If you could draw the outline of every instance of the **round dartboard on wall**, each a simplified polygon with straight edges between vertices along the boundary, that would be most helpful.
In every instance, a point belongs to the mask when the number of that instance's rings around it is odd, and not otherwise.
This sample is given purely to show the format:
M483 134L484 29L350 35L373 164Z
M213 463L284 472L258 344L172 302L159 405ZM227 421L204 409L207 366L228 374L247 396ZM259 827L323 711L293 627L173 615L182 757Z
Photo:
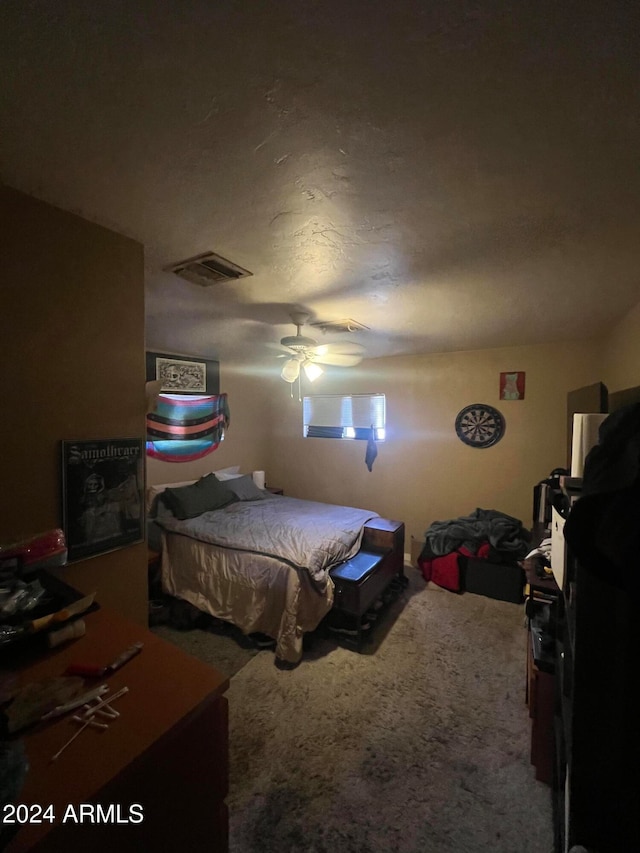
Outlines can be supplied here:
M458 436L462 441L470 446L478 448L485 448L493 446L503 437L506 424L503 416L497 409L487 404L477 403L465 407L458 413L455 423L455 429Z

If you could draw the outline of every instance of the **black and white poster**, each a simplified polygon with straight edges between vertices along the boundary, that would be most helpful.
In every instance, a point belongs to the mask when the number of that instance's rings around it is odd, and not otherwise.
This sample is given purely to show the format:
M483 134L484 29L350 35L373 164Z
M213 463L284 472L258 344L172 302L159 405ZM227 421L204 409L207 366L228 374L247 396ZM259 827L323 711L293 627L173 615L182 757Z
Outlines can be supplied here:
M144 444L141 438L84 441L62 441L62 480L63 524L70 561L79 560L139 542L144 540Z
M158 383L158 393L177 395L216 395L220 393L219 362L194 356L193 357L146 351L146 381Z

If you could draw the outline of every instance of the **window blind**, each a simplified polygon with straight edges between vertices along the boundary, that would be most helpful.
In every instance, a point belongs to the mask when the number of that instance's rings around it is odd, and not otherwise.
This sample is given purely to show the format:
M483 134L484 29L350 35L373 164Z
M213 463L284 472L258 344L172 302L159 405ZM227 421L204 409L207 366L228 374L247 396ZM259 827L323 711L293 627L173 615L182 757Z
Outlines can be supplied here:
M373 427L375 441L383 441L385 436L386 402L384 394L374 394L342 395L321 395L305 396L303 400L303 437L316 437L346 439L367 440L371 437L371 428Z

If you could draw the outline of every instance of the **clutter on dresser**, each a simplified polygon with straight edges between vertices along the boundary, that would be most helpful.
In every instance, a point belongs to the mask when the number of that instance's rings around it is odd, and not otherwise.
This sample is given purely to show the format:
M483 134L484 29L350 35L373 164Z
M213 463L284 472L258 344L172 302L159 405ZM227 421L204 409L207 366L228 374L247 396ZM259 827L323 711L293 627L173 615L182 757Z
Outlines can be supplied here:
M33 642L42 642L52 648L61 643L82 636L85 628L80 616L99 607L95 602L95 592L85 596L49 573L47 569L64 566L67 560L67 548L64 533L61 529L56 528L0 547L0 655L7 646L12 648L16 643Z
M51 757L50 762L56 761L65 750L90 726L105 732L109 727L105 719L112 721L120 717L120 712L111 707L113 702L130 691L126 686L108 696L108 689L105 685L101 693L90 698L82 705L82 714L74 714L69 721L80 725L77 729Z
M3 582L8 578L19 576L32 569L66 565L67 560L67 548L64 533L61 529L56 528L6 545L0 545L0 581Z

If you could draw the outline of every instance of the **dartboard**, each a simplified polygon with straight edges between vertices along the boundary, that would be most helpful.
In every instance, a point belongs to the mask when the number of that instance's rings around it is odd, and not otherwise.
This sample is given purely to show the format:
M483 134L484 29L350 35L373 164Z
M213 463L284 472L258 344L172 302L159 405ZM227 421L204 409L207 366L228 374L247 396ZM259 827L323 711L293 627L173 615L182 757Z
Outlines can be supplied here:
M464 443L477 448L486 448L495 444L503 437L505 430L505 421L503 416L498 410L487 404L476 403L465 407L457 415L455 425L457 435Z

